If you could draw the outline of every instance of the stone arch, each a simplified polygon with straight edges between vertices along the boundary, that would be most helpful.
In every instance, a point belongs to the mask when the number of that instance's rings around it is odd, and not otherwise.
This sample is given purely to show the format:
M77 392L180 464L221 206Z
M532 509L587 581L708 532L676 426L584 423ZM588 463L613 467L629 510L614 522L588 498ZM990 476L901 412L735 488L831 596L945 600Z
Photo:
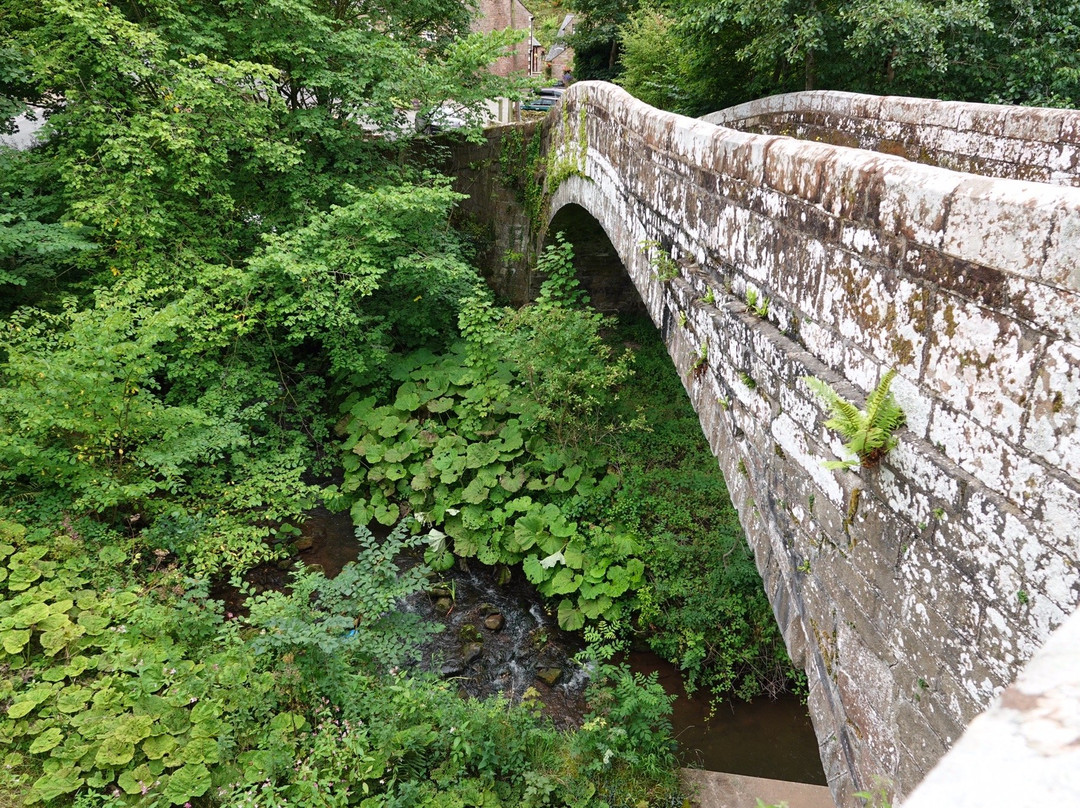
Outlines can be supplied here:
M1080 288L1074 257L1080 241L1080 188L976 176L864 150L731 129L654 110L613 85L579 81L535 131L544 147L527 180L543 189L543 209L510 220L498 254L534 255L560 217L589 215L608 238L664 340L726 478L792 659L807 671L811 711L832 793L845 806L879 774L891 778L904 798L1077 604L1080 585L1074 524L1080 520L1080 323L1074 315ZM898 447L876 468L833 471L821 464L838 456L840 442L825 426L827 412L803 380L807 375L823 379L852 401L861 401L889 367L898 370L893 389L909 417ZM1011 122L1029 121L1031 137L1052 129L1052 148L1073 156L1077 112L996 110L982 105L953 106L957 124L997 116L1026 155L1030 138ZM513 211L516 199L500 181L490 151L458 161L477 166L478 197ZM881 99L870 103L923 110L925 103ZM770 299L768 308L748 307L750 296ZM1016 159L1022 177L1030 163Z
M640 295L626 271L623 260L599 221L585 208L575 203L568 203L554 213L543 235L543 249L554 244L557 234L561 233L574 249L574 259L577 277L583 289L589 294L592 306L603 313L644 313L644 305Z

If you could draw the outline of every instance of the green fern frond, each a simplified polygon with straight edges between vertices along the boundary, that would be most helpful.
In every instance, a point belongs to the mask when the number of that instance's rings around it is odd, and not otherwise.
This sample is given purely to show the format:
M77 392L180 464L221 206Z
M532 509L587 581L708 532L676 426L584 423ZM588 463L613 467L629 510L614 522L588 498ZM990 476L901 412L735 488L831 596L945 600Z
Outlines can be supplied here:
M801 378L810 389L814 393L824 400L830 407L834 400L840 400L840 396L835 391L832 387L825 382L813 376L806 376Z
M857 436L858 442L856 446L854 438L851 447L853 451L861 457L877 449L884 448L889 444L890 435L880 427L873 426L869 426Z
M867 412L869 417L873 418L874 414L881 406L889 396L891 383L896 374L895 369L888 369L882 376L878 384L872 392L867 396Z
M891 431L899 426L903 420L903 412L896 403L890 389L891 384L896 374L895 370L890 369L882 377L878 384L868 397L867 402L867 418L870 425Z
M842 397L827 383L817 378L808 376L803 378L810 389L824 400L829 409L831 417L824 426L837 432L846 439L850 440L860 433L864 428L863 415L857 407Z
M833 416L825 423L826 427L835 430L845 438L850 440L866 429L867 423L864 414L854 405L841 397L837 396L837 400L829 404Z
M823 467L830 470L845 469L850 469L859 465L859 461L854 459L850 460L826 461L822 462Z
M866 411L861 410L841 396L827 383L813 377L803 377L806 385L826 403L831 416L825 423L826 427L833 430L846 440L845 447L856 456L864 467L872 466L886 453L895 447L898 442L892 433L904 423L905 416L889 389L896 370L889 369L882 377L878 384L868 397ZM857 465L856 461L830 461L824 464L828 468L848 468Z

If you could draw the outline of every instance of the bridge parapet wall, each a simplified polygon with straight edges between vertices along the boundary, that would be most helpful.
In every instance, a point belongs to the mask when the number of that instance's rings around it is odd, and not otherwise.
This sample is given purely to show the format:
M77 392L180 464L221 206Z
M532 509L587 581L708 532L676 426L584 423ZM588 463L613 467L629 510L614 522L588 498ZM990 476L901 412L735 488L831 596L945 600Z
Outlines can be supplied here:
M570 203L584 207L602 224L664 336L730 487L790 651L811 680L810 704L832 790L842 805L882 775L907 794L1076 605L1080 587L1080 344L1080 190L961 174L883 154L728 129L654 110L611 85L583 81L564 95L565 110L547 119L548 161L565 176L551 194L551 214ZM877 469L833 472L820 465L841 450L822 422L828 417L801 378L816 375L859 402L890 366L899 372L893 387L909 418L899 445ZM657 277L654 241L683 268L671 281ZM750 314L744 301L747 289L770 299L767 317Z
M703 121L754 133L775 134L899 155L913 161L988 176L1080 187L1080 111L1072 110L995 105L890 96L884 97L833 91L807 91L767 97L703 116Z

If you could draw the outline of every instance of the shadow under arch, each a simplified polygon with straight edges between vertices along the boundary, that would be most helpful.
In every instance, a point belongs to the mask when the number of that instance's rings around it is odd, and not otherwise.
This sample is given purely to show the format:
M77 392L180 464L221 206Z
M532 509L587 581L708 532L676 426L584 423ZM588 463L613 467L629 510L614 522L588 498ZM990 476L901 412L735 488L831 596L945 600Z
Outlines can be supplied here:
M588 210L576 203L568 203L561 207L552 218L546 230L541 247L545 248L555 243L557 233L562 233L567 241L573 245L576 276L583 289L589 294L592 306L603 313L646 315L647 311L639 293L628 273L618 252L601 224Z

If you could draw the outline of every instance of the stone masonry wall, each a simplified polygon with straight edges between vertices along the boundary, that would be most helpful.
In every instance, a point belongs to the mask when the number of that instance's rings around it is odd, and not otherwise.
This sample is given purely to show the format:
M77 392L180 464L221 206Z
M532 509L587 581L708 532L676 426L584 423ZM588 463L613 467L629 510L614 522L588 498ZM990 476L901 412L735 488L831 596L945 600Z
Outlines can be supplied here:
M994 177L1080 186L1080 111L965 103L901 97L882 97L832 91L807 91L764 98L704 116L703 121L755 133L776 134L893 154L918 162Z
M459 205L454 216L454 224L472 241L477 252L476 261L501 299L519 305L533 298L539 290L539 282L528 270L535 261L535 243L540 223L531 218L524 205L525 174L532 171L523 147L533 136L538 123L532 122L487 128L485 139L479 143L454 142L443 170L454 179L454 190L467 196Z
M1080 584L1080 282L1080 190L957 173L882 154L727 129L654 110L610 84L577 83L545 122L549 171L564 179L549 190L551 216L568 204L581 205L601 223L665 338L725 475L792 657L809 674L811 710L832 792L841 806L880 776L893 780L897 798L909 792L1077 604ZM827 471L821 461L838 457L840 441L822 426L828 416L801 378L819 376L859 404L888 367L899 371L893 389L909 417L898 446L875 470ZM654 272L658 249L674 257L683 271L665 283ZM750 288L771 299L766 317L749 313L743 299Z
M904 808L1015 808L1019 806L1076 806L1080 790L1080 612L1076 612L1053 635L1025 667L1015 682L1000 694L992 708L975 719L958 742L904 804Z

